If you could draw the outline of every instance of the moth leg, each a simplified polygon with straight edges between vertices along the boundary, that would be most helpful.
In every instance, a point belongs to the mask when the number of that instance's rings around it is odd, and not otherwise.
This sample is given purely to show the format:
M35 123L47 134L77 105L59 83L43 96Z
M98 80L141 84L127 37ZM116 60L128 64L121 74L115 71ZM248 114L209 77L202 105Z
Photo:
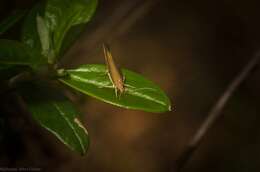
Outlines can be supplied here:
M99 85L98 88L114 88L114 86L112 85Z
M118 96L118 91L116 87L113 82L112 78L109 72L107 72L107 76L108 75L111 82L115 91L116 99Z
M116 86L114 84L112 78L109 72L106 74L108 75L110 80L114 87Z
M123 74L123 81L124 85L126 88L127 91L128 89L127 88L137 89L136 88L136 87L126 84L125 83L126 78Z
M120 99L122 94L123 94L123 92L119 92L119 94L118 98Z
M98 74L99 76L100 77L107 77L108 76L110 81L112 84L111 86L109 82L103 85L99 85L98 88L115 88L110 76L110 75L106 69L106 71L107 72Z
M117 99L118 97L118 92L117 88L115 88L115 93Z
M122 75L123 83L125 82L126 78L124 75Z
M126 84L123 85L126 87L136 89L136 87Z

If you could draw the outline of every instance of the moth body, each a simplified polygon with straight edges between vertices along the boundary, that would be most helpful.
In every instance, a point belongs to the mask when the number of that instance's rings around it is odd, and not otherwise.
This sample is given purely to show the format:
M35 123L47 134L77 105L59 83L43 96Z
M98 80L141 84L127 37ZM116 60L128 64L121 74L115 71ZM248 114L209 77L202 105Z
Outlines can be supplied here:
M115 89L116 97L117 95L118 90L121 95L125 90L124 82L124 78L120 70L117 66L113 58L108 46L105 44L103 44L103 47L105 58L106 63L107 67L107 71L110 79Z

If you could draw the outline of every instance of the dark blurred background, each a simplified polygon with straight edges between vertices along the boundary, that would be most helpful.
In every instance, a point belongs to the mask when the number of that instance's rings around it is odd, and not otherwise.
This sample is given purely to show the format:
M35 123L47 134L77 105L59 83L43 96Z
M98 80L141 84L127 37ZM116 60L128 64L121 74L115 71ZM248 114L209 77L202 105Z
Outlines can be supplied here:
M216 1L200 0L195 1L159 0L100 0L96 14L80 38L62 61L60 65L72 68L85 63L105 63L101 48L102 41L110 44L113 55L121 66L137 72L152 80L163 88L172 100L173 111L162 114L155 114L119 108L99 101L89 97L83 100L78 97L74 97L75 103L84 115L84 124L90 133L91 143L88 153L83 157L71 151L52 135L37 125L23 109L19 107L12 97L5 97L1 105L7 114L8 124L1 124L1 130L8 133L1 137L0 158L0 167L38 167L43 171L68 172L74 171L109 172L164 172L173 171L175 161L180 155L191 137L206 117L211 108L230 82L260 48L260 18L259 1L253 0L242 1L220 0ZM260 71L258 67L238 89L229 101L217 123L209 130L196 151L182 171L201 172L205 171L218 172L258 172L260 168ZM16 9L28 8L36 2L31 0L0 0L0 20Z

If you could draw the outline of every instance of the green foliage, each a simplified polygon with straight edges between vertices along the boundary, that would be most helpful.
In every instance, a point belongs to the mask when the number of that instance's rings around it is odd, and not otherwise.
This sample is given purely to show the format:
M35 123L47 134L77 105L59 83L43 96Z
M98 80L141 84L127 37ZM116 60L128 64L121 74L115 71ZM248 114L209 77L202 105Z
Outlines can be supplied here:
M75 109L71 102L57 89L50 87L44 85L46 84L43 83L39 84L35 84L27 85L22 89L21 93L28 104L28 108L32 115L35 120L38 121L41 126L45 128L52 133L66 145L73 150L80 152L82 154L86 153L89 144L89 140L87 131L84 127L80 120L79 112Z
M15 85L24 99L33 118L43 127L52 133L68 147L82 154L86 153L89 143L88 133L80 121L79 114L72 104L59 89L62 84L66 85L78 91L91 96L108 103L125 108L140 110L151 112L165 112L170 110L170 102L168 98L162 90L152 82L138 74L125 69L121 70L126 80L124 84L126 90L117 98L115 94L115 89L106 72L106 66L93 64L83 65L76 69L56 69L56 64L66 51L78 37L95 12L97 5L97 0L48 0L44 3L40 2L33 7L28 13L24 21L21 34L21 43L17 40L0 40L0 72L1 80L12 81L12 85ZM2 33L12 26L21 16L11 17L0 25L0 33ZM25 71L29 72L30 79L23 80L20 75ZM53 86L53 82L59 85Z
M11 40L0 39L0 66L2 67L7 66L24 65L29 66L33 68L35 68L43 63L40 59L32 55L29 48L23 44L17 41Z
M105 65L94 65L83 65L77 69L67 70L68 74L65 78L60 79L60 81L77 90L85 94L92 96L101 100L108 103L122 107L132 109L136 109L151 112L164 112L170 110L170 102L166 95L160 88L150 81L138 74L125 69L122 70L123 74L126 78L125 85L126 88L124 93L116 98L115 90L108 76L107 71Z
M61 52L60 51L60 50L62 46L63 40L66 34L73 26L83 24L89 22L95 11L97 5L97 1L95 0L48 0L47 3L45 13L45 17L47 24L47 25L51 32L53 37L53 45L54 51L57 57Z
M47 57L43 57L42 52L42 47L40 39L40 34L38 33L37 26L37 16L41 16L44 11L44 4L42 3L38 3L40 4L37 4L32 8L27 16L26 16L22 29L21 39L24 44L30 49L31 54L39 59L39 60L44 61L47 63Z

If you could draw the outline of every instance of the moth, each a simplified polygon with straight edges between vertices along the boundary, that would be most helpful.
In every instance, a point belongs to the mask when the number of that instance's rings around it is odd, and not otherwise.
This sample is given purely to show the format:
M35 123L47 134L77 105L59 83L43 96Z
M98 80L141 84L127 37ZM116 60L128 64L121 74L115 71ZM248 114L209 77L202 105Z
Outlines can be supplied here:
M124 81L125 83L125 78L121 71L116 64L112 56L110 49L108 45L104 43L103 45L103 49L106 63L107 69L107 73L112 83L115 90L116 97L118 97L118 91L119 93L119 97L125 90L125 86Z
M109 77L114 89L115 89L115 96L120 98L121 94L122 94L127 91L132 93L138 91L142 90L157 91L153 88L146 88L148 87L137 88L128 84L125 83L125 77L120 69L116 64L112 56L110 49L108 45L104 43L103 45L103 49L106 63L107 69L107 73ZM119 92L119 96L118 97L118 92Z

